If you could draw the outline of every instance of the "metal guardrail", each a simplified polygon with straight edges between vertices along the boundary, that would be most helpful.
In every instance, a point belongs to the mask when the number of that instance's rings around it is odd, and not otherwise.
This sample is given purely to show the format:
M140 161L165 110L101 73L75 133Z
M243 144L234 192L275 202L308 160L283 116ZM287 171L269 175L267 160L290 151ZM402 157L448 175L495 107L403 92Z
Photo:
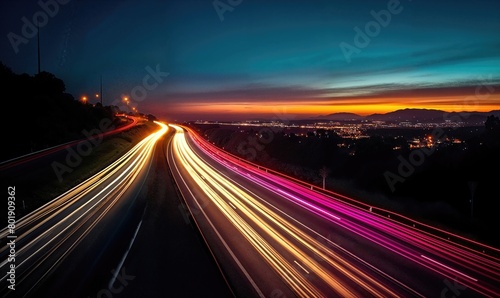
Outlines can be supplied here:
M182 126L193 135L193 139L200 145L210 151L218 154L222 153L245 164L272 174L296 183L311 190L315 191L332 199L340 201L349 205L369 212L392 221L435 237L441 238L442 240L451 242L480 253L500 260L500 249L460 235L452 233L443 229L415 220L407 216L382 208L364 203L333 191L324 189L316 185L303 181L280 172L260 165L226 151L212 144L204 139L195 131L189 127Z

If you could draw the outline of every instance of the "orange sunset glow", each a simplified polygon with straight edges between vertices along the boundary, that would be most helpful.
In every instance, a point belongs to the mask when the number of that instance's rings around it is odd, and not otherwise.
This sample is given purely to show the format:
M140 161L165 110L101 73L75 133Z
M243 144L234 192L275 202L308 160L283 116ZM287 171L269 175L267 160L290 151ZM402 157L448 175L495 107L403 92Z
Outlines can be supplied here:
M297 117L314 117L336 113L350 112L363 116L378 113L386 113L408 108L433 109L449 112L461 112L466 111L487 112L500 109L500 94L497 92L492 94L479 95L443 96L433 96L405 98L353 98L314 100L294 100L287 102L285 100L261 102L257 101L230 101L226 102L214 100L213 102L207 101L195 103L178 103L171 105L170 110L180 114L193 114L198 115L202 118L211 118L216 115L225 119L225 115L264 117L280 114L288 114Z

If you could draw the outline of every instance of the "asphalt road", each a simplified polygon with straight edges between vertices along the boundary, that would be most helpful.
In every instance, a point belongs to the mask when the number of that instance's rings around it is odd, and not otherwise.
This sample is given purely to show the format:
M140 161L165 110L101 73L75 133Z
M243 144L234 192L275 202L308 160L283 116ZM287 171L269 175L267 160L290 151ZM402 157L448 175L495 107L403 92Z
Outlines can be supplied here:
M169 162L175 178L193 216L238 297L281 297L288 296L359 297L377 296L382 297L494 297L500 294L500 262L497 257L476 250L480 244L474 243L474 249L463 246L359 208L251 166L232 158L200 139L196 142L178 127L178 133L169 146ZM485 247L485 250L498 252L497 248Z
M141 221L141 226L138 232L134 243L123 265L127 273L135 276L134 280L116 297L204 297L208 295L212 297L235 297L232 292L196 227L188 218L187 211L172 178L166 159L166 146L174 134L174 130L170 130L167 135L160 140L154 154L153 161L147 182L144 187L142 195L146 197L146 206Z
M0 253L0 264L2 288L1 293L3 297L149 297L199 296L208 292L213 293L220 297L232 297L231 293L216 264L199 237L199 233L184 218L185 213L177 207L180 201L169 174L163 149L166 139L164 130L151 135L120 159L96 175L23 218L17 219L13 231L4 228L0 233L4 241L14 240L14 247L2 246ZM16 267L12 276L8 273L11 265ZM8 289L9 284L16 290ZM15 283L8 281L12 277Z
M498 249L471 242L471 247L456 243L372 212L252 166L224 153L195 135L173 125L147 138L119 160L86 181L21 219L16 218L15 227L3 229L0 234L5 244L0 249L2 297L287 297L498 297L500 292L500 261L497 256ZM9 273L13 265L15 273Z

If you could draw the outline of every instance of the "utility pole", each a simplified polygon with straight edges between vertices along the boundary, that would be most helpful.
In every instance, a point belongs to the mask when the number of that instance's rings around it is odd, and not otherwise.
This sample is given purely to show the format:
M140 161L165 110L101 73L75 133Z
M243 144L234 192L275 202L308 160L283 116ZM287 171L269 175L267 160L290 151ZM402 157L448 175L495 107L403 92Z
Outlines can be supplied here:
M37 20L37 44L38 62L38 73L39 75L41 71L41 67L40 48L40 30L39 25Z

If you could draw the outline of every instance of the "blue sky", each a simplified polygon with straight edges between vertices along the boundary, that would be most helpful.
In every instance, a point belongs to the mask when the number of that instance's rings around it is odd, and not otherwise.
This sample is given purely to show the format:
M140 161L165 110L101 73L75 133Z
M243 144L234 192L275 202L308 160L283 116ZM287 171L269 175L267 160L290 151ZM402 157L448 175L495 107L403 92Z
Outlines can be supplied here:
M422 107L413 99L392 97L389 106L386 94L407 90L449 90L451 95L438 98L442 104L435 107L451 107L453 101L466 97L475 86L489 84L495 86L492 96L480 102L487 109L500 105L498 93L500 78L500 2L492 0L468 1L438 1L408 0L372 1L362 0L345 1L325 0L301 1L251 0L215 2L231 9L221 14L214 6L214 1L140 1L50 0L42 3L57 4L58 9L40 29L42 61L42 69L55 74L66 82L67 91L76 97L97 92L102 74L105 101L116 102L124 96L130 96L134 87L143 86L143 78L148 75L147 67L170 74L148 92L143 100L134 102L140 110L173 119L226 117L230 114L252 117L264 113L263 107L281 105L291 112L322 104L325 111L311 108L308 113L358 112L371 113L399 106ZM15 72L34 74L37 68L36 37L27 38L27 43L19 43L16 52L11 40L14 33L22 38L23 17L30 21L44 9L37 1L5 1L0 4L3 42L0 51L0 60ZM376 22L372 13L389 12L388 24L375 26L368 42L346 59L340 44L355 46L357 28L366 34L366 25ZM204 114L203 106L213 108ZM465 90L463 95L455 90Z

